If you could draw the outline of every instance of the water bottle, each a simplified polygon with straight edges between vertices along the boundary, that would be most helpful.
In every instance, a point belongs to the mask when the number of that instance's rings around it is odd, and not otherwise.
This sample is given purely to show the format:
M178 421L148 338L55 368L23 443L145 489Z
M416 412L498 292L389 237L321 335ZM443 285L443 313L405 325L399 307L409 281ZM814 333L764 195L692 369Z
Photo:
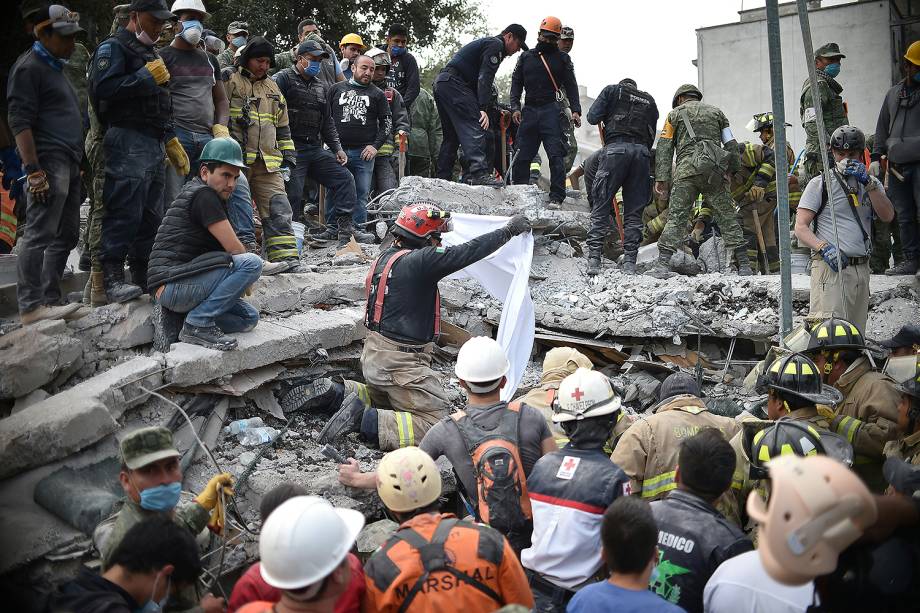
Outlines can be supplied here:
M251 428L258 428L264 426L264 423L261 417L253 417L255 418L235 420L223 429L225 434L233 435L237 435Z
M250 428L242 432L239 437L240 443L245 447L256 446L271 442L276 437L280 434L280 431L271 427L260 427L256 428Z

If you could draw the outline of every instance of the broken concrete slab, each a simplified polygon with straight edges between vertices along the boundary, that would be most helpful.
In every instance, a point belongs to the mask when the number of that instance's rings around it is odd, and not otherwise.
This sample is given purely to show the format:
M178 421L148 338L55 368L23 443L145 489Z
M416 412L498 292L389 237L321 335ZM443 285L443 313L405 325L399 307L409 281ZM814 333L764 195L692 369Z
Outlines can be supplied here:
M331 269L327 271L315 273L290 274L261 277L252 287L252 293L246 300L262 312L272 312L281 313L319 304L341 304L364 300L364 277L366 270L366 265L359 268L359 272L352 268Z
M45 400L51 395L48 392L40 388L39 388L22 397L16 399L11 411L13 413L17 413L27 408L32 405Z
M83 346L79 339L74 338L62 320L48 320L20 328L0 338L0 362L3 366L0 370L0 399L11 399L24 396L34 390L55 380L62 372L76 370L82 362Z
M140 298L121 304L111 304L96 308L88 315L71 323L70 327L79 333L81 337L94 338L96 344L99 348L111 350L127 349L153 343L153 325L151 320L153 307L150 297L144 294Z

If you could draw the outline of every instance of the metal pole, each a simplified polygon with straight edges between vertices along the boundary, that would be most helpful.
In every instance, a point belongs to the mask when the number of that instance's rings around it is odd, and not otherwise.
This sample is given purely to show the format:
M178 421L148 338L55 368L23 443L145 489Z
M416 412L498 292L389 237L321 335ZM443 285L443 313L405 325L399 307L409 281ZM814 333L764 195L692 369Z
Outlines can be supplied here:
M781 289L779 334L781 341L788 335L792 327L791 252L788 176L787 141L785 127L784 90L783 83L781 42L778 9L778 0L767 0L766 6L771 85L776 175L777 210L779 231L778 236L779 244ZM758 219L756 209L753 218Z
M824 188L827 194L828 209L830 209L835 241L837 248L837 284L840 290L844 314L844 318L849 319L845 283L843 277L843 269L841 258L836 211L833 200L831 188L834 179L828 163L828 148L825 128L814 59L814 52L806 0L797 0L797 7L802 33L804 48L809 74L812 96L812 102L815 113L815 119L822 165L822 173Z

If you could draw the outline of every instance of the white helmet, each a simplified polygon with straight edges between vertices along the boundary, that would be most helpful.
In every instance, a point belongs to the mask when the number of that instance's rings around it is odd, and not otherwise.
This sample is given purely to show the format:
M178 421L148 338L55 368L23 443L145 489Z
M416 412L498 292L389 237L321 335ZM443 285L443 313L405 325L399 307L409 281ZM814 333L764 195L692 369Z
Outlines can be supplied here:
M438 499L441 495L442 485L440 471L434 461L428 454L417 447L409 446L387 453L382 459L377 469L377 493L387 508L396 512L406 512L426 507Z
M510 370L510 365L503 349L496 341L488 337L481 336L471 338L460 348L455 368L455 373L458 378L466 382L472 392L482 394L490 392L496 389L500 380ZM478 383L493 383L493 385L485 386L474 385Z
M363 54L370 57L374 60L376 66L382 65L391 66L391 59L388 51L381 49L378 47L372 47Z
M608 378L599 372L585 368L578 368L574 373L568 376L561 382L558 392L557 400L554 404L552 420L557 423L588 418L610 414L619 410L621 406L621 399L614 391Z
M365 522L364 515L355 510L335 508L323 498L314 496L298 496L285 501L274 510L263 525L259 540L262 578L270 585L280 590L297 590L315 585L334 571L342 562L352 547Z
M174 15L183 10L190 11L194 11L202 14L202 20L206 19L210 17L210 14L206 11L202 0L175 0L170 10Z

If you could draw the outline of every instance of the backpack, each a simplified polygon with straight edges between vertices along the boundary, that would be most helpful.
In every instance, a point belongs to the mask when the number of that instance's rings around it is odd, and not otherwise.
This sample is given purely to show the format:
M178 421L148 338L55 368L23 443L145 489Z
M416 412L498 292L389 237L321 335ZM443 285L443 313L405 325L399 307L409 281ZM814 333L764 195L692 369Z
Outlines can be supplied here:
M476 512L476 520L489 525L505 535L526 531L532 518L532 511L519 450L519 434L521 402L513 402L504 410L496 429L487 430L478 425L463 410L451 415L472 459L477 483L478 505Z
M690 122L685 107L678 110L682 122L689 136L694 142L694 148L691 154L691 163L701 175L708 177L707 182L711 184L722 182L722 176L729 168L731 161L731 153L727 151L715 141L708 139L699 139L696 134Z

